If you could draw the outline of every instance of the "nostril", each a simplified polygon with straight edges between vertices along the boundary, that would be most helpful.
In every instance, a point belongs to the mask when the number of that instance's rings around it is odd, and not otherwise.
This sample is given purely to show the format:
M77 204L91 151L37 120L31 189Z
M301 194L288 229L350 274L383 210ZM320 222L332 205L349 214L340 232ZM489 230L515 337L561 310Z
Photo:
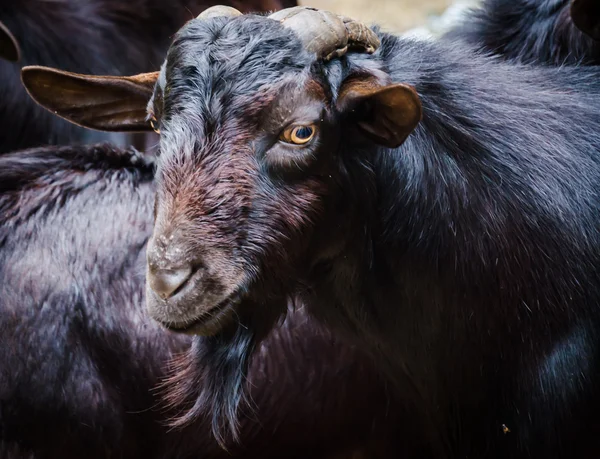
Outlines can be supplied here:
M174 269L163 269L152 271L148 274L148 279L151 289L159 295L162 299L166 299L172 296L190 277L193 271L191 266Z

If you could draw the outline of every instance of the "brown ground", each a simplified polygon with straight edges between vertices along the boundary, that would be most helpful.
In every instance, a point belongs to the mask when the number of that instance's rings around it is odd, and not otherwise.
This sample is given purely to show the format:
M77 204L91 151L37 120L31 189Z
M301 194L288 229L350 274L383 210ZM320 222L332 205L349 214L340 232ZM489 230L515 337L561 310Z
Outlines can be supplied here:
M300 5L311 6L336 12L370 23L376 23L382 26L387 31L403 32L411 28L424 25L429 15L439 15L451 4L453 0L299 0Z

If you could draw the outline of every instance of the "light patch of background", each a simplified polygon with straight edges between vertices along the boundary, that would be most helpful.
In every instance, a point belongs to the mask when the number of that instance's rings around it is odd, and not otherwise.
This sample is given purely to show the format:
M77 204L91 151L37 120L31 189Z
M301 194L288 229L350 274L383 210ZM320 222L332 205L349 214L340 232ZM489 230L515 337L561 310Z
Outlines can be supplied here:
M429 33L436 35L444 30L468 7L476 5L480 0L298 0L301 5L314 7L344 14L370 24L379 24L385 31L400 33L409 32L419 34Z

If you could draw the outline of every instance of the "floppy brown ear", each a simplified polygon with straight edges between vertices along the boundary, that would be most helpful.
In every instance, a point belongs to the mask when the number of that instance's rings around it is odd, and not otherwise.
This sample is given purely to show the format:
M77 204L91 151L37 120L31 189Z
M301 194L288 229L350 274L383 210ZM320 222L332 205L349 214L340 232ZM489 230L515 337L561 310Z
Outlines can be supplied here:
M600 40L600 1L596 0L573 0L571 4L570 12L573 23L583 32L596 40Z
M396 148L402 144L422 119L422 108L420 99L412 86L405 84L397 84L381 85L377 79L356 78L343 84L338 97L337 104L338 110L347 114L356 121L358 128L371 140L385 147Z
M96 130L129 132L136 131L148 131L152 128L146 120L147 115L146 108L158 77L158 72L141 74L127 77L82 75L39 66L28 66L23 68L21 73L23 83L31 97L40 105L59 116L75 124Z
M6 27L1 21L0 24L0 58L4 59L9 61L16 62L20 60L20 48L18 42L14 36Z

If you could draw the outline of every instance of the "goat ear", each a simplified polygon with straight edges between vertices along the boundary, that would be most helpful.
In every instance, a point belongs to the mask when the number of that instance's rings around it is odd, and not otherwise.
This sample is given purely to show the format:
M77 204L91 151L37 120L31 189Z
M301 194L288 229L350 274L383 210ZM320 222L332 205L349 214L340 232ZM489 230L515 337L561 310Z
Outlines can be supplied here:
M396 148L402 144L422 119L422 108L420 100L414 88L406 84L393 84L381 86L376 79L356 79L342 85L337 102L337 109L352 118L364 134L373 141L385 147Z
M596 40L600 40L600 2L597 0L573 0L571 4L570 12L573 23L584 33Z
M119 131L123 132L150 131L151 127L146 120L147 116L146 108L158 77L158 72L141 74L127 77L82 75L39 66L29 66L22 69L22 80L30 96L40 105L59 116L75 124L88 128L103 131Z
M0 22L0 58L4 59L9 61L16 62L20 60L20 48L18 42L14 36L2 22Z

